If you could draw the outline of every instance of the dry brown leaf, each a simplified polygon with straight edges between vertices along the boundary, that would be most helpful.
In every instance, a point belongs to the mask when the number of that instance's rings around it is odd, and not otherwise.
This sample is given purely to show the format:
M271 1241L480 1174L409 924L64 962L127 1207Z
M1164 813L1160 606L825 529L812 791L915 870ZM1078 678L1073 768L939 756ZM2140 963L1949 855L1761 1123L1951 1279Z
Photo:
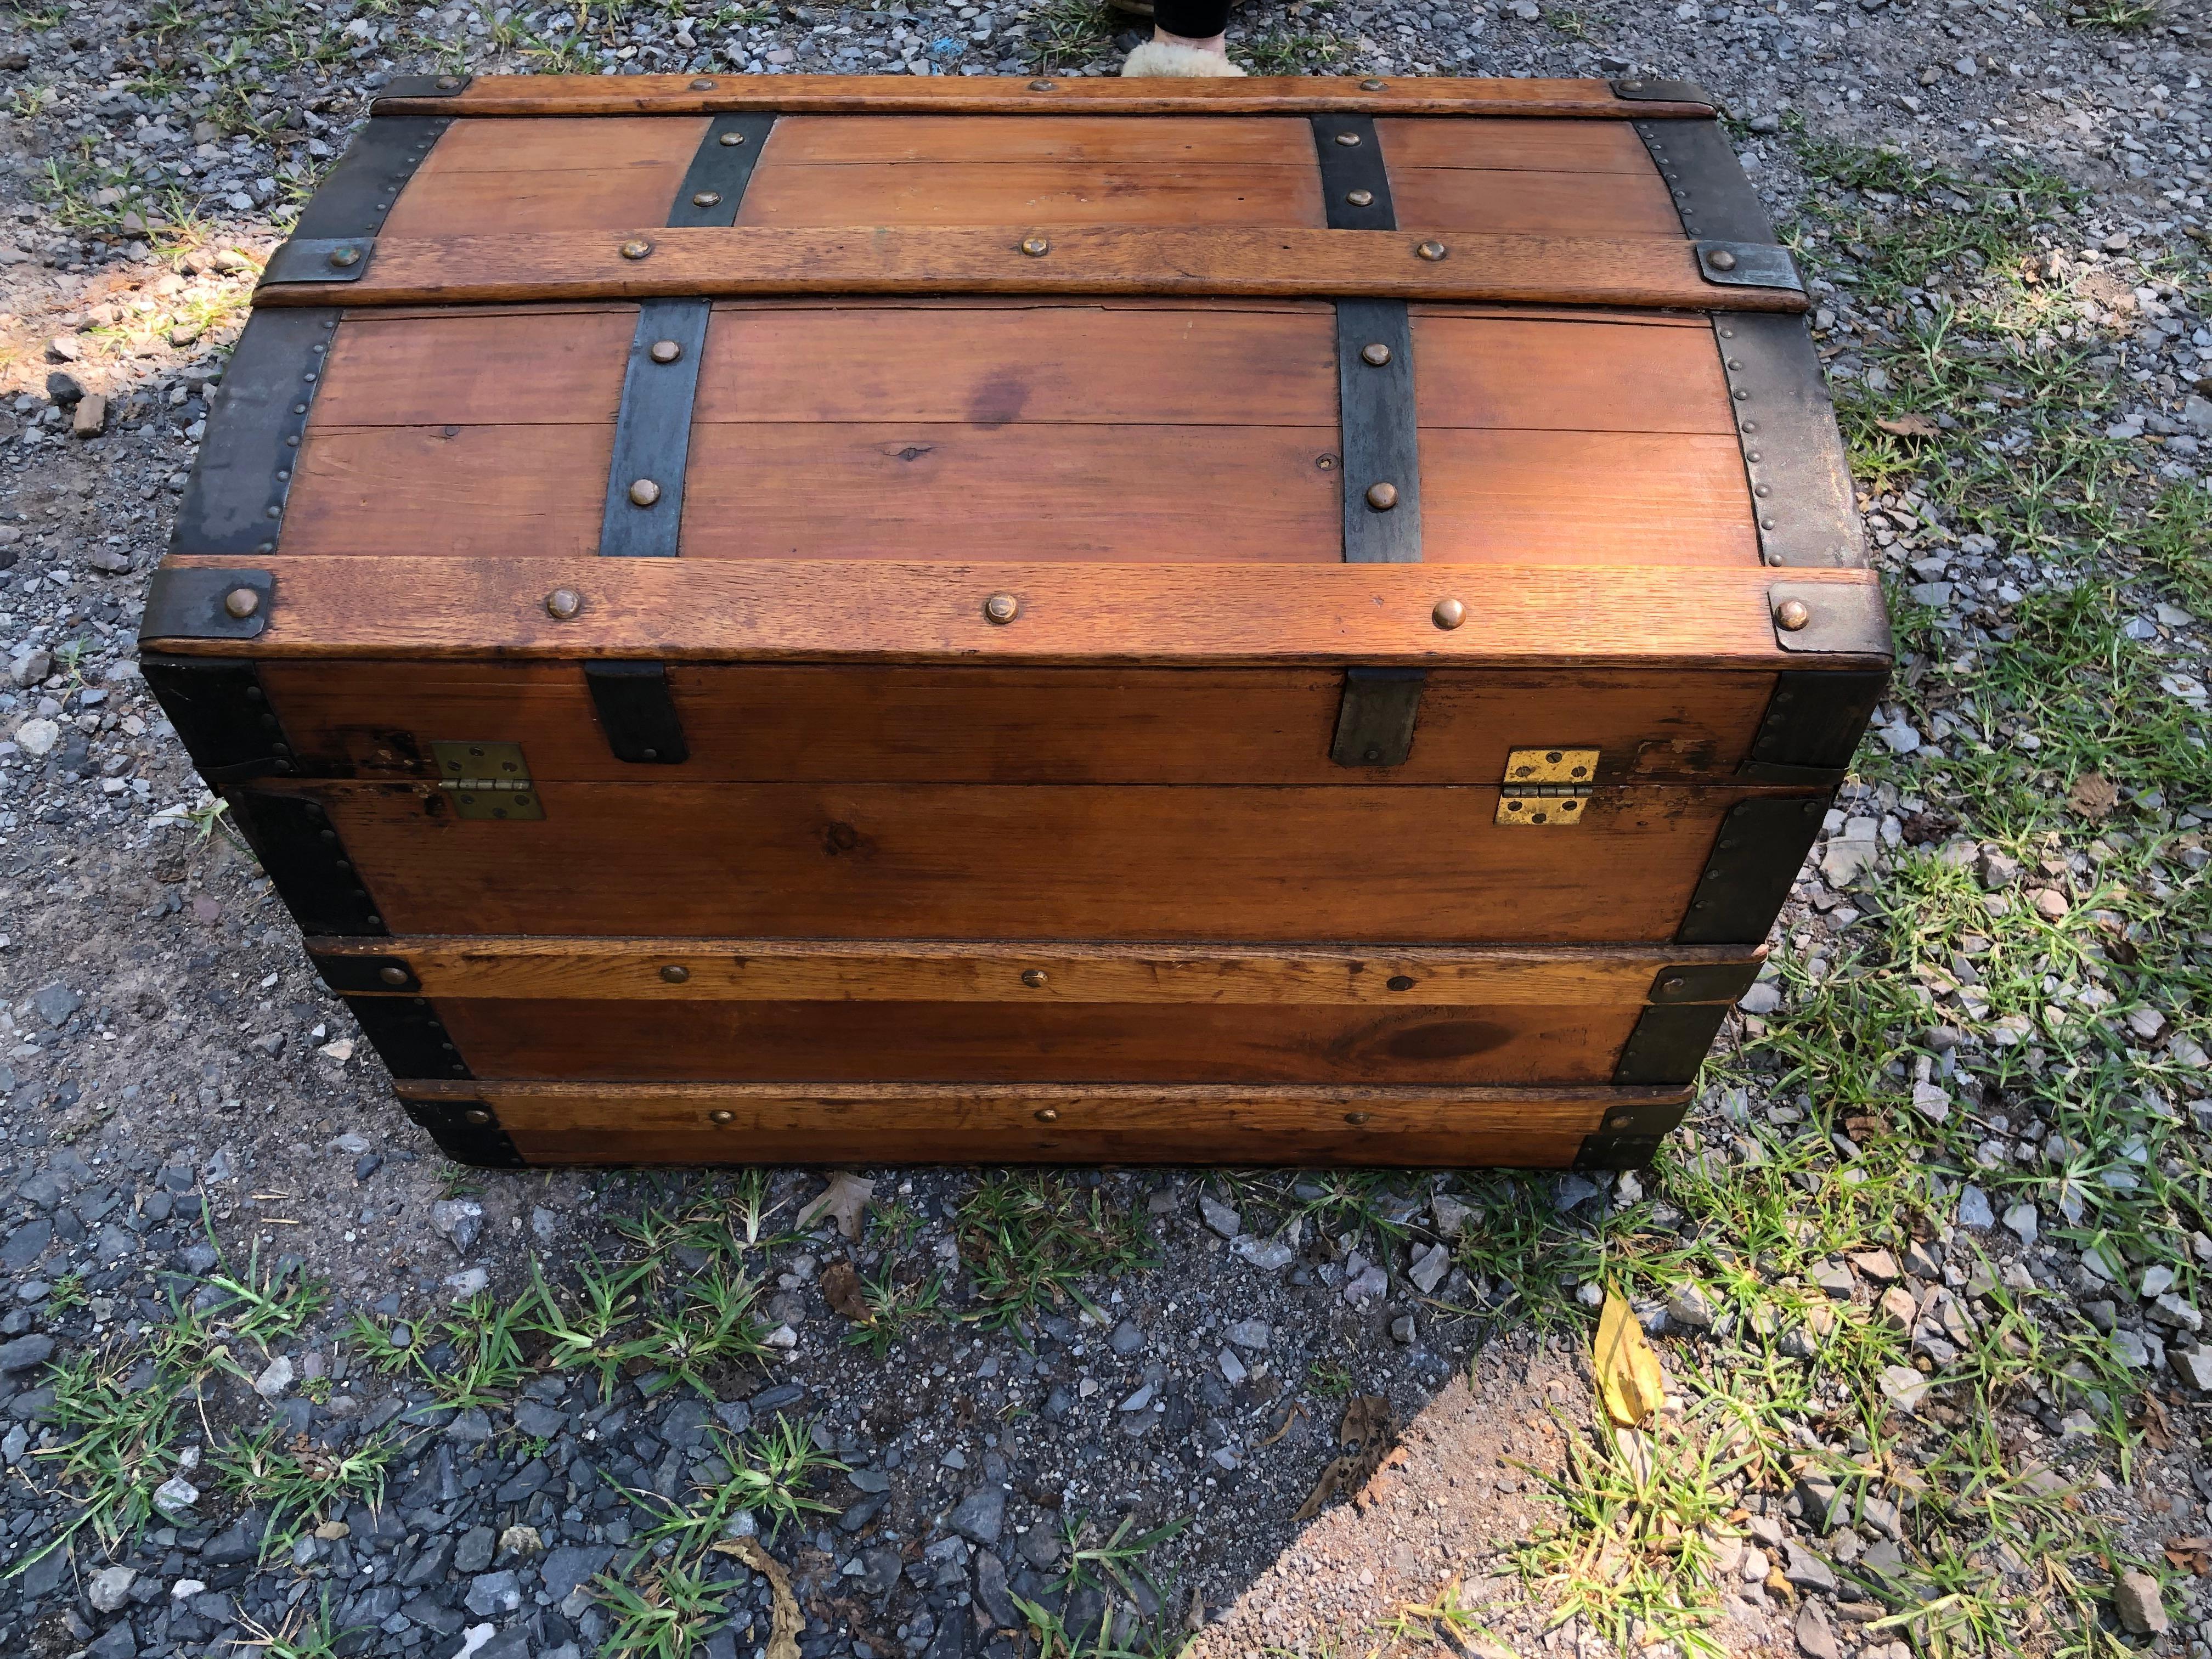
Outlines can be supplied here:
M1607 1291L1601 1317L1593 1358L1602 1408L1612 1423L1621 1427L1635 1427L1648 1420L1663 1403L1664 1382L1661 1364L1643 1329L1625 1300L1617 1292Z
M850 1320L866 1321L867 1310L858 1273L849 1261L839 1258L823 1268L819 1276L819 1286L825 1299L832 1310Z
M800 1659L796 1637L802 1626L801 1616L787 1576L781 1565L751 1538L718 1541L711 1547L714 1551L738 1559L769 1580L772 1594L771 1628L765 1648L765 1659Z
M2100 821L2109 816L2118 805L2117 787L2100 774L2091 770L2079 775L2069 793L2068 804L2076 815L2093 821Z
M825 1189L799 1212L796 1224L804 1230L825 1212L836 1219L842 1235L849 1241L858 1239L863 1216L872 1194L872 1182L845 1172L833 1174Z
M1900 416L1878 419L1876 424L1881 429L1895 435L1916 437L1925 437L1938 434L1942 429L1938 422L1926 416L1916 413L1909 413Z
M1394 1422L1387 1398L1378 1395L1359 1395L1348 1401L1337 1437L1343 1453L1329 1463L1293 1520L1301 1522L1312 1518L1326 1504L1338 1497L1349 1498L1359 1492L1379 1470L1391 1440Z
M2197 1577L2212 1576L2212 1537L2195 1536L2169 1539L2165 1542L2164 1552L2170 1564L2178 1570L2188 1571Z

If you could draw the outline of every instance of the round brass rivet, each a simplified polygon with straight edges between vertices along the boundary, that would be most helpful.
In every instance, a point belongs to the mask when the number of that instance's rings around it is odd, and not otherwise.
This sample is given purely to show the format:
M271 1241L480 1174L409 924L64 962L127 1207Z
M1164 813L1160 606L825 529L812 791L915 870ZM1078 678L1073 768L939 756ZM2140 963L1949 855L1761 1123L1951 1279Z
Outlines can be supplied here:
M1338 458L1331 453L1325 453L1316 458L1316 464L1318 469L1326 471L1334 470L1338 464Z
M654 362L663 364L673 363L682 356L681 343L674 340L664 339L655 342L649 349L649 356Z
M1387 82L1378 79L1370 79L1361 82L1361 89L1369 92L1378 92L1387 88Z
M1706 255L1706 263L1713 269L1723 271L1733 270L1738 263L1735 255L1725 248L1711 250Z
M1021 251L1026 255L1032 257L1042 257L1049 251L1049 242L1042 237L1030 237L1024 240L1020 246Z
M333 250L328 256L328 261L331 265L338 267L349 267L357 263L361 257L360 252L356 247L346 246Z
M1615 1114L1607 1119L1605 1127L1615 1130L1623 1130L1631 1127L1634 1119L1628 1114Z
M1370 1121L1370 1114L1364 1112L1352 1112L1345 1115L1344 1121L1348 1124L1356 1126L1364 1124Z
M1796 632L1803 629L1810 622L1811 613L1803 601L1792 599L1784 601L1776 608L1774 614L1776 623L1785 631Z
M708 1113L709 1121L718 1126L726 1126L735 1121L736 1114L728 1109L717 1109Z
M1370 486L1365 492L1365 499L1371 508L1379 511L1388 511L1396 507L1399 498L1397 488L1393 483L1383 482Z
M1757 422L1753 421L1745 421L1740 423L1740 431L1746 434L1754 434L1759 429Z
M631 260L639 260L647 257L652 250L652 245L643 239L635 239L623 243L620 249L621 257Z
M633 503L641 507L651 507L660 499L661 489L656 482L648 478L641 478L633 482L628 488L628 497Z
M491 1114L487 1110L481 1109L471 1109L463 1113L464 1121L472 1125L480 1126L489 1125L492 1121Z
M1020 977L1022 984L1033 988L1041 988L1047 984L1048 977L1045 970L1035 968L1022 971Z
M574 590L564 587L554 590L546 597L545 608L550 615L557 619L563 620L572 619L580 613L583 603L581 596Z
M723 147L736 147L743 144L745 141L744 135L736 132L724 132L719 138L720 144Z
M667 964L659 969L659 977L665 982L672 984L681 984L688 981L690 975L688 969L679 964Z
M1050 1123L1057 1121L1059 1115L1056 1109L1048 1107L1038 1109L1035 1114L1036 1119L1041 1122Z
M986 601L983 609L987 619L994 623L1004 624L1014 620L1019 611L1019 602L1015 595L1001 592L991 595Z
M720 192L710 190L702 190L694 193L691 198L692 204L702 208L715 206L721 199Z
M387 965L379 969L379 978L383 983L395 987L404 987L407 982L409 975L404 968L394 965Z
M1412 976L1402 975L1391 976L1387 981L1387 988L1393 992L1402 992L1411 989L1416 982Z
M241 586L229 591L225 596L223 603L226 612L234 618L245 619L257 615L261 602L259 594L252 588Z
M1671 994L1679 993L1686 988L1686 981L1679 975L1669 978L1664 981L1662 988Z
M715 80L702 77L692 80L689 89L696 91L703 91L714 89L716 86Z
M1440 242L1431 240L1419 244L1416 251L1419 258L1432 262L1440 261L1447 257L1448 248Z
M1335 135L1335 141L1339 145L1347 147L1356 147L1360 144L1361 139L1358 134L1352 132L1340 132Z
M1388 345L1379 343L1373 343L1364 347L1360 354L1363 361L1371 366L1385 366L1392 361L1392 354Z
M1364 189L1356 189L1346 193L1346 201L1354 206L1364 207L1371 205L1374 200L1373 191Z
M1620 90L1623 92L1636 92L1641 90L1644 83L1639 80L1631 80L1620 82Z
M438 77L435 84L440 90L456 90L462 84L459 77L448 75Z
M1029 82L1029 89L1035 91L1047 91L1054 89L1056 83L1050 79L1037 79Z
M1437 628L1447 630L1457 629L1465 621L1465 607L1460 600L1451 597L1437 601L1432 611L1432 620Z

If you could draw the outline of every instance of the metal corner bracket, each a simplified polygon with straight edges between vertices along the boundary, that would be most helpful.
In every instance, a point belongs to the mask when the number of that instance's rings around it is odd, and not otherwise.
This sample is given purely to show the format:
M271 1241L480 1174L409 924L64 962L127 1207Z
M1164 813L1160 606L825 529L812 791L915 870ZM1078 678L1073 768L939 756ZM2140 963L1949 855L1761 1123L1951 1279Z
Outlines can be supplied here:
M1719 286L1753 288L1805 293L1803 283L1787 250L1775 244L1699 240L1693 243L1699 274L1706 283Z
M1719 101L1698 82L1680 79L1635 77L1611 80L1607 86L1616 98L1632 101L1657 101L1695 103L1717 110Z
M265 630L274 596L274 576L266 571L246 568L179 568L165 565L157 568L150 579L139 635L141 644L165 639L240 641L257 638Z
M441 1152L455 1162L485 1169L521 1169L528 1166L489 1103L480 1100L421 1100L402 1097L399 1103L411 1121L427 1131Z

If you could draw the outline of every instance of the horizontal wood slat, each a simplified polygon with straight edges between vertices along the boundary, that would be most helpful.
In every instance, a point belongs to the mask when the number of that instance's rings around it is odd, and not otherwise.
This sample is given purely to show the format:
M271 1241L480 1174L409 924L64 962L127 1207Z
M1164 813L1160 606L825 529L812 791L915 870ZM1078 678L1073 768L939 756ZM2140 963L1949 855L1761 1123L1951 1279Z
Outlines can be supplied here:
M1385 118L1376 120L1376 135L1395 182L1400 169L1466 168L1489 172L1525 170L1549 173L1652 175L1655 170L1647 149L1632 125L1616 121L1492 118L1466 121Z
M1475 115L1636 120L1673 118L1711 118L1711 105L1684 101L1619 99L1604 82L1593 80L1401 77L1370 91L1359 80L1297 76L1200 80L1095 78L672 76L476 76L450 96L381 96L372 106L377 113L483 116L675 114L759 110L788 113L916 113L1266 114L1346 112L1375 114Z
M255 562L276 584L264 632L247 641L160 640L163 651L258 658L374 656L1018 661L1103 664L1171 659L1181 665L1376 661L1542 667L1677 665L1695 668L1885 665L1887 655L1782 652L1765 592L1774 574L1760 568L1525 566L981 565L740 561L275 556ZM1856 608L1879 582L1869 571L1790 571L1795 591L1836 591L1838 607ZM982 607L994 592L1015 594L1021 611L1010 625L991 623ZM1462 600L1470 623L1450 631L1436 627L1432 609L1447 596ZM547 594L562 587L581 597L581 611L565 622L547 613ZM225 560L170 558L165 568L234 568Z
M1346 777L1330 755L1345 682L1341 671L1322 668L1115 668L675 663L665 670L671 698L689 747L683 775L695 781L1332 784ZM1512 748L1559 743L1599 749L1599 781L1729 780L1746 757L1776 684L1771 672L1434 670L1423 690L1415 744L1405 765L1364 775L1376 784L1476 783L1502 779ZM428 775L428 742L493 737L522 744L535 778L555 781L636 780L637 768L616 758L596 721L580 663L271 659L259 665L261 684L294 751L319 773L392 779Z
M1686 1089L1210 1087L990 1085L434 1085L405 1084L403 1098L448 1103L483 1101L527 1160L547 1163L982 1162L1233 1163L1565 1168L1612 1108L1665 1108L1686 1099Z
M964 161L771 165L765 160L749 184L736 222L742 226L793 228L848 226L968 226L1026 223L1147 226L1325 227L1326 217L1309 133L1304 167L1231 162L1163 164L1148 162Z
M1396 943L1658 943L1674 939L1727 810L1759 791L1722 786L1626 785L1597 791L1573 829L1496 825L1497 787L1322 787L901 785L543 784L541 821L459 821L435 785L334 782L310 785L390 932L632 937L644 919L661 936L1236 941L1388 940Z
M448 937L310 939L307 949L319 962L404 963L418 988L379 994L448 998L556 999L660 1002L893 1001L1024 1005L1138 1004L1420 1006L1643 1006L1656 979L1667 968L1752 963L1764 953L1730 946L1408 947L1370 951L1322 946L1270 948L1021 942Z
M612 425L619 406L624 365L636 324L636 307L619 305L551 316L534 313L356 313L339 325L309 417L307 447L326 429L461 425Z
M1680 245L1682 224L1661 178L1648 167L1644 174L1407 167L1393 161L1389 169L1395 217L1401 232L1481 234L1516 234L1546 237L1663 239Z
M755 178L783 167L919 163L1034 164L1101 164L1180 169L1255 167L1285 167L1312 175L1316 172L1311 124L1294 115L1246 118L1095 116L1076 113L1055 115L793 116L778 120ZM1632 128L1617 128L1643 153Z
M1036 225L990 228L888 226L873 228L666 228L642 216L633 228L562 235L470 234L430 239L380 236L361 277L342 287L348 307L710 295L996 293L1366 296L1798 313L1808 304L1800 291L1708 284L1688 241L1653 236L1579 237L1451 233L1445 258L1423 258L1418 232ZM329 283L263 283L256 304L325 306L337 298ZM620 249L640 241L652 249L643 258L625 258ZM1032 258L1021 245L1042 236L1050 251Z

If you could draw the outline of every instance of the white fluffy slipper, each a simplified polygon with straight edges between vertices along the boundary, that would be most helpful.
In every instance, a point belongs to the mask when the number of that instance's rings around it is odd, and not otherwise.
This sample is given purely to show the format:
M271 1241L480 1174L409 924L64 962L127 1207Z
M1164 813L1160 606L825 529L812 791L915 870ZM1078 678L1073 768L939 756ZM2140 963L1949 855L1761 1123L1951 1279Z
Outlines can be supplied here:
M1241 77L1248 74L1244 69L1216 54L1178 45L1152 41L1141 44L1131 52L1121 71L1124 77Z

